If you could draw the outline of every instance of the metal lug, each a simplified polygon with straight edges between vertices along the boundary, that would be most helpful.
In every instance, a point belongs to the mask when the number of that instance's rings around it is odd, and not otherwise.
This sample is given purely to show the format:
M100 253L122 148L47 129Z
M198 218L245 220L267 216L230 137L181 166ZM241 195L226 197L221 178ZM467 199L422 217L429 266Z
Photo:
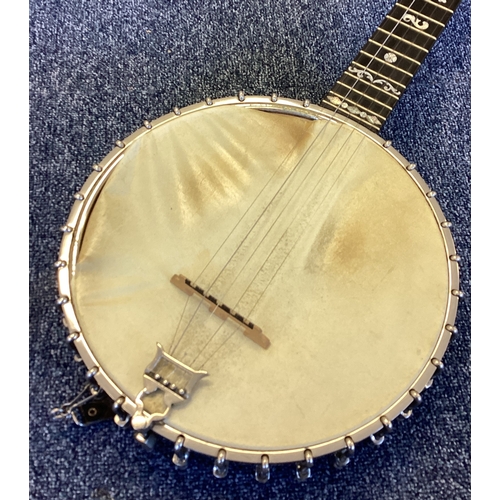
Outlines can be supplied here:
M333 457L334 463L335 468L339 469L347 465L350 461L353 454L355 450L355 446L354 442L351 437L347 436L345 440L346 447L334 453Z
M218 478L226 478L228 471L228 462L226 459L226 452L224 449L220 449L214 462L213 471L213 475Z
M137 442L147 450L149 451L153 450L156 443L156 434L155 434L151 431L145 433L138 431L134 433L134 437Z
M270 476L270 472L269 459L267 455L263 455L261 458L261 463L256 466L255 475L256 480L261 483L265 483L269 480Z
M309 449L304 451L304 460L296 463L296 476L299 481L304 481L310 478L312 474L311 473L311 469L313 465L313 457L312 453Z
M125 401L125 397L122 396L115 401L112 406L112 409L115 415L113 419L116 425L120 427L125 427L129 423L131 418L129 414L123 410L122 406Z
M370 442L375 446L380 446L385 440L385 436L392 431L393 428L392 423L387 417L383 416L380 419L383 426L380 430L370 436Z
M180 435L177 439L174 445L174 453L172 459L172 461L176 467L182 470L187 468L188 464L188 459L190 451L184 445L184 440L185 442L184 436Z

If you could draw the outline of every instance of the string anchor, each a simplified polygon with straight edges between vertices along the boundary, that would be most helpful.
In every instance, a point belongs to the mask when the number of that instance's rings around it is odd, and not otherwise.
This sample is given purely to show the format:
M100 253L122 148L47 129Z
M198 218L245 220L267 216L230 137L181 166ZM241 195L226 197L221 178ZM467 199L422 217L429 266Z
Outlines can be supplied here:
M142 431L150 428L154 422L164 420L171 407L175 405L186 403L189 399L195 386L200 379L208 375L207 371L197 371L186 365L164 351L161 344L157 343L157 352L155 358L146 368L143 376L144 388L140 391L135 400L137 408L131 420L131 424L134 430ZM148 404L156 411L147 411Z

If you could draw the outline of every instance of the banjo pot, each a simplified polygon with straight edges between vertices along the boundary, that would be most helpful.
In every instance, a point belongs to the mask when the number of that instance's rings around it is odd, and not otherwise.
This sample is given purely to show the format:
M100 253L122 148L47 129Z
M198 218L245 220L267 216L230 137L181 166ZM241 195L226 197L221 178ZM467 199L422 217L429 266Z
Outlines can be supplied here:
M158 435L175 442L174 464L184 468L190 450L214 457L214 475L224 478L229 460L257 464L256 478L263 483L269 478L269 464L296 461L299 480L309 477L314 457L332 453L337 466L347 464L356 444L367 439L379 445L398 416L408 416L443 365L442 360L453 333L459 297L459 264L449 226L432 191L408 161L376 133L387 116L353 98L353 88L371 85L394 106L395 93L367 78L367 63L360 70L354 62L346 77L352 89L341 94L342 79L320 105L279 97L240 95L194 104L150 122L121 142L96 166L78 193L63 232L57 267L59 298L71 342L88 369L88 378L109 397L118 424L132 427L137 440L147 445ZM365 91L358 98L375 100ZM438 2L416 2L437 8ZM397 19L410 15L409 6ZM371 62L385 58L377 52Z

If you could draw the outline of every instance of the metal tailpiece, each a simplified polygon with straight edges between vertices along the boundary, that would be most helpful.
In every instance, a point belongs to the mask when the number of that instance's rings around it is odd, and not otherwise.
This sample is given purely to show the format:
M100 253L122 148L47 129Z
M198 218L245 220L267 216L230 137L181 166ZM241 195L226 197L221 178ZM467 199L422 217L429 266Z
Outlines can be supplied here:
M194 387L199 380L209 374L205 371L196 371L168 354L163 349L161 344L157 343L157 352L153 362L147 366L143 377L145 387L140 391L135 400L137 407L136 411L131 420L132 427L136 430L142 430L150 428L154 422L164 420L172 405L186 403L190 397ZM148 411L145 407L145 400L148 400L153 410Z

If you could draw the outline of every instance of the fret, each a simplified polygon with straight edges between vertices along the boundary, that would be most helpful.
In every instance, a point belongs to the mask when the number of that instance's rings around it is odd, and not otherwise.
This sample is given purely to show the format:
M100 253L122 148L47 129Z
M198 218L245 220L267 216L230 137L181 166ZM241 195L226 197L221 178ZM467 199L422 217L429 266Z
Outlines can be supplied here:
M425 0L398 0L397 4L405 8L409 7L413 10L422 14L443 24L445 24L450 19L451 15L447 10L436 8L437 3L429 2Z
M340 108L349 110L348 106L350 105L356 107L361 111L376 117L379 119L384 120L391 110L378 105L373 101L362 95L359 99L351 95L349 91L345 95L331 91L329 91L327 98L329 96L340 103Z
M381 45L373 42L370 40L360 52L361 53L373 57L382 62L384 62L392 67L398 68L401 71L411 76L413 76L418 69L420 65L417 61L414 61L396 52L389 50Z
M405 7L398 2L395 6L396 10L402 10L403 12L402 14L397 16L397 17L401 18L404 13L408 13L419 17L426 21L437 25L441 27L443 27L446 25L442 23L431 17L425 15L421 12L419 12L408 7Z
M396 4L395 8L393 9L391 17L396 19L400 19L402 24L410 26L418 30L422 33L427 34L434 37L434 42L443 30L444 24L437 20L418 12L418 11L401 6L400 4Z
M385 93L390 95L398 100L406 88L402 85L383 77L371 70L370 71L363 67L357 67L354 62L344 74L347 75L351 75L355 82L349 82L345 80L343 81L349 86L355 86L360 87L357 81L362 82L366 82L376 89L381 90ZM379 95L374 96L377 101L381 100L381 101L393 106L394 102L388 99ZM370 93L370 98L374 94Z
M373 64L368 67L369 73L377 77L379 77L399 87L403 90L406 88L406 85L400 81L398 81L374 70ZM364 65L357 62L359 55L356 60L352 62L347 71L356 74L367 71L367 65ZM371 77L364 77L371 81ZM384 84L380 83L381 87Z
M349 93L350 92L364 96L366 96L366 93L362 91L357 89L355 85L350 86L340 81L336 82L343 88L347 89ZM386 108L390 110L392 110L392 106L386 104L380 101L375 98L371 97L370 99L379 105ZM337 93L335 87L330 93L336 94ZM389 95L391 94L386 94Z
M346 102L341 104L342 100L338 97L327 95L321 102L321 106L332 110L336 113L346 116L365 126L372 131L379 131L386 119L381 119L360 109L354 105L349 106Z
M461 2L461 0L448 0L442 5L445 5L451 12L453 14ZM436 0L439 2L440 2L440 0Z
M454 14L452 13L455 12L442 4L447 2L439 2L439 0L425 0L426 2L442 9L449 12L449 13Z
M347 117L363 125L370 130L374 132L378 132L382 126L384 124L378 120L373 123L366 118L357 116L345 110L340 109L332 104L325 100L322 100L320 104L321 106L334 111L334 112Z
M397 83L402 83L406 86L408 82L403 81L407 77L410 81L413 76L413 74L397 66L397 59L394 64L371 55L361 50L359 55L355 60L356 63L363 67L365 67L385 77L389 78Z
M395 22L389 18L386 18L378 29L405 41L423 49L426 53L431 48L435 41L434 39L430 38L423 33L414 31L405 23L399 22Z
M419 67L421 63L418 61L408 56L408 54L405 54L394 49L389 50L394 53L394 54L407 60ZM388 51L388 47L387 46L372 39L370 39L364 48L368 53L370 50L370 44L372 44L376 46L378 51L378 47Z
M321 103L321 105L353 119L373 130L379 130L405 90L458 5L461 0L398 0L372 36Z
M411 43L399 37L393 36L388 36L391 34L383 31L378 28L370 39L381 44L391 50L394 50L408 54L414 60L422 61L428 52L426 50Z
M401 19L397 19L391 16L387 16L387 20L388 19L399 25L404 26L416 32L426 36L430 38L434 41L436 40L436 37L426 31L429 26L427 22L423 22L414 16L408 17L408 14L403 16Z
M337 91L337 85L349 88L355 88L357 92L362 94L378 102L384 103L388 106L393 107L398 100L399 96L385 90L379 85L375 85L368 80L364 79L362 80L352 73L344 72L341 76L332 90Z

